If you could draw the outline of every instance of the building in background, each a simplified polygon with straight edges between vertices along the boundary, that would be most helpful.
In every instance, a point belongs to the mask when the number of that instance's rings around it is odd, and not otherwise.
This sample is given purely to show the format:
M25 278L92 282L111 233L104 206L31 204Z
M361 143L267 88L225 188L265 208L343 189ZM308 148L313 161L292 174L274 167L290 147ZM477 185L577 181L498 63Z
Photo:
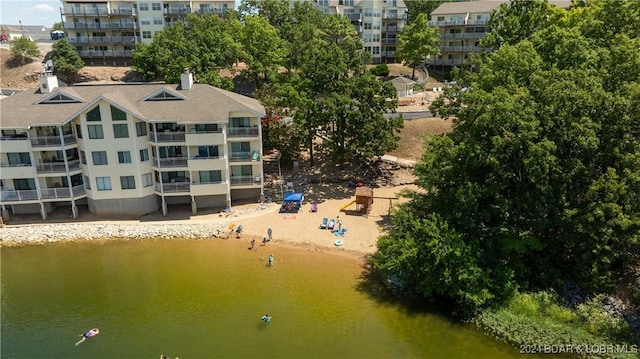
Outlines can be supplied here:
M1 100L0 129L0 201L3 217L27 213L40 213L43 219L56 207L66 207L75 219L81 208L98 215L128 215L135 217L160 210L166 215L172 205L190 204L193 214L200 208L230 207L235 200L255 201L263 195L262 139L260 121L264 114L264 107L256 100L204 84L194 84L192 75L186 70L179 85L157 84L82 85L59 87L55 76L43 72L39 90L21 92Z
M485 36L487 32L487 25L493 10L499 8L501 4L510 2L507 0L478 0L476 1L464 1L443 3L431 13L430 26L438 27L440 32L440 56L434 58L427 61L428 65L447 67L460 66L467 60L470 53L481 52L480 42ZM550 0L549 3L563 9L568 9L571 5L571 0Z
M394 55L398 43L397 38L398 32L405 26L407 19L407 8L403 0L305 0L312 3L326 14L339 14L349 18L363 41L365 50L371 54L373 63L391 63L396 61Z
M120 65L127 66L131 65L132 51L137 43L150 43L155 35L176 21L184 20L185 16L190 13L201 14L217 14L224 15L228 9L233 9L235 5L235 0L212 0L194 1L172 0L155 1L117 0L62 0L63 5L60 10L65 31L71 44L75 46L80 57L89 65L116 66Z

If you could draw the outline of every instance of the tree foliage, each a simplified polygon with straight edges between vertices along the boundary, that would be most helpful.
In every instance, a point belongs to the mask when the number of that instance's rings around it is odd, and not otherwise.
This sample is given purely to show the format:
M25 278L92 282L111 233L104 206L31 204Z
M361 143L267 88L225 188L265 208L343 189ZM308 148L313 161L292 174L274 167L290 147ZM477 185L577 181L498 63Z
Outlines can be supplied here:
M159 78L172 83L178 82L183 69L188 67L199 82L227 89L232 89L233 85L230 80L219 75L220 69L230 68L235 59L236 44L232 35L227 29L227 23L220 17L214 14L200 15L188 14L185 22L179 21L166 28L162 32L155 36L151 44L141 44L133 52L132 68L139 72L147 79L155 79Z
M276 28L271 25L265 18L259 16L252 15L244 17L244 24L239 32L238 51L238 59L246 64L248 68L246 72L254 81L259 87L261 84L261 80L276 73L283 62L285 57L285 47L284 42L280 37Z
M37 44L26 37L20 37L12 40L11 45L11 53L12 61L19 64L25 64L34 61L34 58L37 58L40 54Z
M526 36L512 36L495 51L475 60L475 72L458 71L456 79L465 91L450 87L431 109L454 120L454 130L448 137L431 139L416 172L421 192L409 193L411 200L395 211L392 230L380 238L371 263L385 274L395 276L405 285L426 296L440 295L453 298L463 312L470 313L508 298L516 288L527 290L554 287L563 280L571 279L594 291L606 291L616 285L624 272L640 260L640 62L640 37L629 37L633 32L615 34L598 32L571 21L564 21L536 29ZM587 5L595 8L574 10L593 17L580 23L594 22L605 4L599 2ZM625 2L616 2L620 11L629 5ZM519 14L504 21L512 24ZM601 36L610 36L610 41L602 41Z
M427 15L423 14L419 14L415 20L411 24L404 27L398 35L398 46L395 55L398 59L411 65L413 68L412 78L415 78L415 67L431 56L439 55L439 32L438 28L429 26Z
M52 30L57 30L64 31L63 22L55 22L52 27Z
M428 19L433 11L437 8L443 3L453 1L451 0L433 0L429 1L421 0L404 0L405 5L406 3L408 14L408 18L409 22L413 22L420 14L424 14Z
M75 48L65 39L61 39L52 45L53 52L51 58L54 64L54 71L63 75L67 81L72 81L80 69L84 67L84 62L77 53Z

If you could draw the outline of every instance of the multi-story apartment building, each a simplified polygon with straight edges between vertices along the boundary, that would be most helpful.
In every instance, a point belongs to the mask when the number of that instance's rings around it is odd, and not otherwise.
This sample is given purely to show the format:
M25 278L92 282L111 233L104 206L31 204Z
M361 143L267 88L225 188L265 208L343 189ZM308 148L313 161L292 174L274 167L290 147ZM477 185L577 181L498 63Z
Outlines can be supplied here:
M81 58L89 65L123 65L127 66L131 64L132 51L136 43L147 43L152 41L153 37L167 26L179 20L184 20L186 14L192 13L201 14L211 13L224 15L228 9L233 9L235 5L235 0L204 0L200 1L178 0L61 0L63 5L60 11L63 18L63 24L70 43L75 46Z
M382 63L395 62L395 53L398 42L397 37L398 33L405 25L407 18L407 9L403 0L306 0L311 2L327 14L340 14L349 18L362 39L366 51L371 54L373 63Z
M1 100L0 129L0 202L3 214L40 213L44 219L54 208L66 206L75 218L80 206L97 215L122 214L136 216L161 210L165 215L173 204L190 204L193 212L206 207L230 207L233 201L244 199L258 200L263 194L261 118L265 115L263 106L256 100L204 84L194 84L192 75L185 70L179 85L157 84L79 85L59 88L55 76L45 73L40 77L40 89L21 92Z
M487 24L493 11L503 3L509 2L509 0L474 0L468 1L448 2L442 4L431 13L430 26L439 27L441 55L426 62L431 65L440 65L444 67L461 66L470 53L481 52L480 42L485 36L487 32ZM571 6L571 0L551 0L548 2L557 7L567 9Z

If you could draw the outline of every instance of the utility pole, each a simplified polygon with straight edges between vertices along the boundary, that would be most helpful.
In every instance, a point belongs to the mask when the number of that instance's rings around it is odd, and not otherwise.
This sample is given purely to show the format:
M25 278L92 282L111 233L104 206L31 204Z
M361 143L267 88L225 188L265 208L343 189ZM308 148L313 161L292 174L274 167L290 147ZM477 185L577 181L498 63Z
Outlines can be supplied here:
M24 39L24 32L21 20L19 20L19 22L21 30L21 35Z

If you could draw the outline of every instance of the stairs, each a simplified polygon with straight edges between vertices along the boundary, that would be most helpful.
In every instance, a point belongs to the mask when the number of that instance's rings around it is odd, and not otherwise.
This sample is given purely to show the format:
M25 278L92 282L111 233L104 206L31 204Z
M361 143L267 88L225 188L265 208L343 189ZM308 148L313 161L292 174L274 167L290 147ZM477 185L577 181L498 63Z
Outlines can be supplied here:
M267 202L282 202L282 187L284 183L280 166L280 160L281 154L275 149L270 155L263 155L262 159L263 163L264 189L265 195L268 199Z

